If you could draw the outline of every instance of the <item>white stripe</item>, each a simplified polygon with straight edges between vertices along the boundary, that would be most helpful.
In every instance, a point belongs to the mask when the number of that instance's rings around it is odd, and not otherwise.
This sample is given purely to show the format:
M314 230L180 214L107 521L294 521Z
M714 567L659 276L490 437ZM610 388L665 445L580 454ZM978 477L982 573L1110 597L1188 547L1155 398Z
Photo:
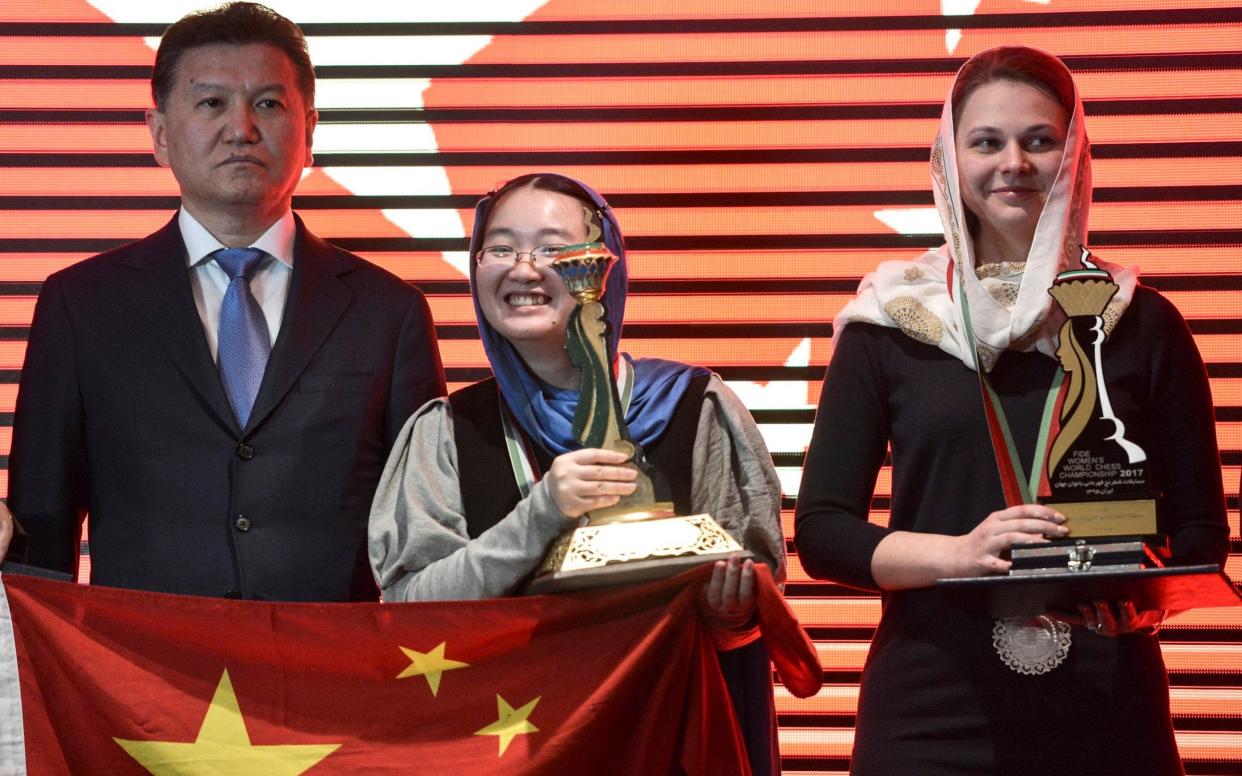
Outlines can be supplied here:
M13 623L2 576L0 576L0 773L16 776L23 776L27 773L26 766L23 717Z
M328 124L320 122L314 133L314 153L422 153L435 152L438 148L433 129L429 124L405 123L368 123Z
M763 383L748 381L725 381L745 406L752 410L761 409L789 409L814 407L808 402L810 386L807 381L771 380ZM783 365L790 367L805 367L810 365L811 355L811 337L802 339L785 360Z
M808 401L809 383L804 380L773 380L763 383L749 381L727 380L726 384L746 407L752 410L769 409L798 409L815 408Z
M364 167L344 166L321 167L331 177L349 189L353 194L374 196L391 195L447 195L453 192L443 167L427 166Z
M802 471L801 467L776 467L777 475L781 485L781 491L784 496L792 498L797 496L801 483Z
M401 208L394 208L381 210L383 216L410 234L423 238L453 238L465 236L462 219L456 210L431 208L423 209Z
M317 66L350 65L461 65L493 41L491 35L424 35L410 36L393 34L378 36L313 36L308 38L308 46L312 61Z
M512 21L520 21L543 4L546 0L478 0L467 3L395 3L390 0L353 0L344 4L336 0L268 0L264 4L300 24L361 21L394 22ZM166 0L156 3L133 0L90 0L90 4L118 22L132 22L169 24L187 13L204 9L213 4L202 0Z
M424 108L423 93L431 84L430 78L393 78L389 79L371 78L346 79L338 78L321 78L316 80L315 107L320 110L331 109L399 108L408 109Z
M802 453L808 448L813 428L812 423L764 423L758 425L761 434L770 453Z
M938 211L934 208L887 208L873 211L875 217L895 232L905 235L939 234L943 231Z

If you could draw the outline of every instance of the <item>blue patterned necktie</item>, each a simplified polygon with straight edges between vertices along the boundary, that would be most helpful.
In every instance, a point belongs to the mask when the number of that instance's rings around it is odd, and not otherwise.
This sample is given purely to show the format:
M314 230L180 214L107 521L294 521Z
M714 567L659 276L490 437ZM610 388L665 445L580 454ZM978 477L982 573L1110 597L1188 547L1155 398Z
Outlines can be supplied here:
M245 429L261 383L271 347L270 335L261 307L251 291L249 283L265 254L257 248L229 248L216 251L213 255L215 262L229 275L230 281L221 306L218 333L218 366L223 385L240 426Z

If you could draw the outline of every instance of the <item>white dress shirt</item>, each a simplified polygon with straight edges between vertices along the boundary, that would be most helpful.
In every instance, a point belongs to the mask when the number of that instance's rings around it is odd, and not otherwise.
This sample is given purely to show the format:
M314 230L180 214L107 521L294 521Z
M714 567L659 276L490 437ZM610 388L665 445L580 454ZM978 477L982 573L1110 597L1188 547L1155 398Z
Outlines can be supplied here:
M187 250L191 284L195 302L209 345L213 362L218 356L218 333L221 305L231 279L210 255L226 247L182 207L179 213L178 224ZM271 342L275 343L280 328L291 277L296 227L292 212L287 212L248 247L258 248L267 254L250 281L250 287L263 312Z

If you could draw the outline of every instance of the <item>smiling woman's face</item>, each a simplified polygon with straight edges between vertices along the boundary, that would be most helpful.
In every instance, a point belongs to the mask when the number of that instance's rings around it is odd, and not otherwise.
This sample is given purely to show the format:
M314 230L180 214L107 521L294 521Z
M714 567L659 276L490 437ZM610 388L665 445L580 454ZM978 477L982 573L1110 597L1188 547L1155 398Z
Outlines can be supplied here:
M1044 205L1061 163L1068 124L1068 115L1062 106L1048 94L1028 84L1007 80L997 80L979 87L969 94L956 122L955 139L962 203L978 218L980 230L977 242L1020 242L1029 246ZM1025 260L1025 256L1005 257L1015 261Z
M567 318L577 303L551 268L539 268L524 255L516 264L500 265L485 264L476 267L475 290L484 317L497 332L508 340L527 358L530 349L553 352L564 347ZM541 245L582 243L588 235L583 203L562 193L527 187L508 192L492 209L481 247L505 245L526 253Z

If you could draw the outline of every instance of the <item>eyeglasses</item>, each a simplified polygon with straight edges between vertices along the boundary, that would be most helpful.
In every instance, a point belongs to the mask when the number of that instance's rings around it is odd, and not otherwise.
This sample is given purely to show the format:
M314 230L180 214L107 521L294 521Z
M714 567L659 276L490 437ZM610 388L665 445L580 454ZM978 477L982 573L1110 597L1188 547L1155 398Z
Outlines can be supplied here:
M549 267L567 245L563 244L540 245L530 251L518 251L514 247L506 245L486 246L475 255L480 266L515 266L525 255L535 265L541 267Z

